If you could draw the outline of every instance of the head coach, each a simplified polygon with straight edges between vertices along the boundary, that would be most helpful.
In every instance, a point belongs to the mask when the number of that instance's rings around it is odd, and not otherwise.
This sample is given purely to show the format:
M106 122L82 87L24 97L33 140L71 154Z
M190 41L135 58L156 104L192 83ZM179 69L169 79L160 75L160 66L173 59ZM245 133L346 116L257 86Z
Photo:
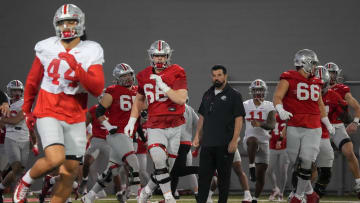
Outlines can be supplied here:
M204 93L200 107L198 111L199 117L196 133L192 144L197 148L201 143L201 148L199 170L199 192L197 198L198 203L205 203L207 199L210 185L215 170L217 170L219 185L219 203L223 203L227 202L230 180L231 171L234 154L238 146L239 137L245 113L241 94L230 86L227 82L227 71L225 67L221 65L216 65L211 68L213 86Z

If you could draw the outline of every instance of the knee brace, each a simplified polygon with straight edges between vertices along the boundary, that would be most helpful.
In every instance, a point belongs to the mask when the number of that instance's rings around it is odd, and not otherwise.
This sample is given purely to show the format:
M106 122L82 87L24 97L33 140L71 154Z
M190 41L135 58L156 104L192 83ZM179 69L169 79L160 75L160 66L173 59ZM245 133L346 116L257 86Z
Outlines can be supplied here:
M138 171L134 171L134 170L130 165L129 167L129 171L128 178L130 187L131 185L135 185L140 184L139 172Z
M111 182L112 178L112 170L110 169L106 169L108 170L105 170L102 174L98 176L98 180L97 181L100 186L104 188L105 188L107 183Z
M170 182L171 180L168 169L166 168L163 168L159 169L155 169L154 173L156 180L157 184L164 184Z
M321 197L325 195L326 193L326 188L330 181L332 173L332 171L330 167L320 167L322 168L318 168L318 174L319 174L317 182L316 181L314 189L317 194Z

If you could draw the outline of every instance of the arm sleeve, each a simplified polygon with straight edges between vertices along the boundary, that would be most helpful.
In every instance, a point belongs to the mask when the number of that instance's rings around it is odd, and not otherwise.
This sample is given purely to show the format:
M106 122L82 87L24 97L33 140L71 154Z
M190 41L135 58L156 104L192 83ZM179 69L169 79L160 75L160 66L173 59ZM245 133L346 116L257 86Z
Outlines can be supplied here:
M27 78L25 85L24 98L24 103L22 108L24 113L28 113L31 112L31 109L36 96L41 83L42 79L44 75L44 69L38 57L35 57L32 66L28 75Z
M8 103L8 99L6 95L3 91L0 90L0 105L6 102L7 103Z
M102 92L105 84L104 77L103 69L102 65L96 64L98 65L92 65L89 67L87 73L83 68L79 67L76 71L76 76L79 78L80 82L87 91L93 95L97 97L97 96L101 95Z

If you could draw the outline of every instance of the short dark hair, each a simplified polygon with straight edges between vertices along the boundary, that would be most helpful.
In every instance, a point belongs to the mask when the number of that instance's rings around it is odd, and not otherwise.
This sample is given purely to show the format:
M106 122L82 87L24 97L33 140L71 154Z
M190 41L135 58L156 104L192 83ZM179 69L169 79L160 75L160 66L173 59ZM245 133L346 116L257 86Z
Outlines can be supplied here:
M223 72L225 76L227 73L227 69L222 65L218 64L216 65L215 65L210 69L213 71L221 69Z

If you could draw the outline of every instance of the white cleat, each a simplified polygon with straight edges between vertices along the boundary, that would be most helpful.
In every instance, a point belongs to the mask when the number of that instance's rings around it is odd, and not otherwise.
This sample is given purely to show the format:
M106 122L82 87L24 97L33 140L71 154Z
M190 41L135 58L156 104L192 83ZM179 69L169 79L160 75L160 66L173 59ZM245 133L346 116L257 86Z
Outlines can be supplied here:
M81 202L84 203L94 203L96 198L96 195L94 191L90 190L87 194L81 197Z
M170 198L172 199L165 199L165 203L176 203L176 202L175 198Z
M96 195L96 199L98 199L105 198L107 195L104 189L100 190Z
M147 193L145 190L145 188L142 188L142 190L141 188L137 197L137 203L147 203L147 201L151 196L152 194L151 193Z
M23 203L27 202L27 196L29 192L30 188L30 186L32 185L28 184L21 179L20 180L15 190L13 197L13 202L16 203Z
M274 188L274 189L270 196L269 197L269 201L274 201L278 198L277 197L280 193L280 189L278 187Z

